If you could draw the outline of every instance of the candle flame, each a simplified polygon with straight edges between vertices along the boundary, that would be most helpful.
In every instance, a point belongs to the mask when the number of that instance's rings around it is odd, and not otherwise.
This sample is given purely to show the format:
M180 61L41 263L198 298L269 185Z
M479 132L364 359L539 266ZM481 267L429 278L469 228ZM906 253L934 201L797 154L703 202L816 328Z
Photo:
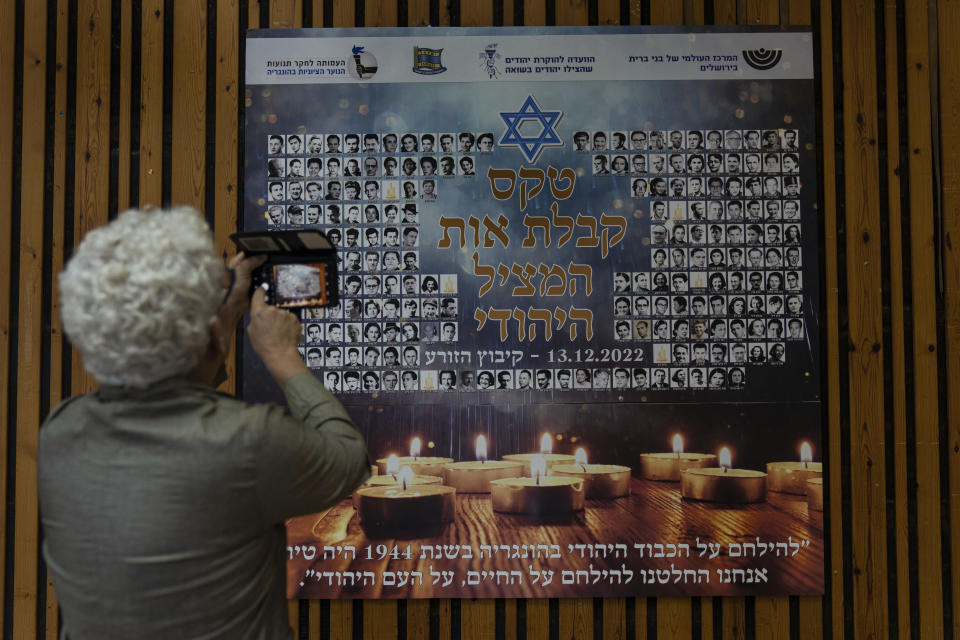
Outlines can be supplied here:
M719 462L719 466L724 469L724 471L732 467L732 462L730 450L726 447L723 447L720 451L718 460Z
M675 454L679 454L683 453L683 449L684 445L682 436L680 434L676 434L673 439L673 451Z
M401 486L403 490L406 490L409 484L413 484L412 483L414 476L413 470L408 466L403 466L399 471L397 481Z
M813 457L811 445L807 442L803 442L801 448L801 460L805 465L812 461Z
M392 476L396 479L399 469L399 457L395 454L390 454L387 459L386 466L386 470L387 474Z
M532 458L530 463L531 477L535 478L538 484L539 484L541 476L546 475L546 459L543 454L535 454Z
M540 453L544 455L552 453L552 440L549 433L544 433L540 441Z
M487 447L486 438L482 435L478 435L476 442L476 459L484 463L487 459Z
M586 465L588 461L586 452L584 448L578 448L575 452L575 464Z
M411 441L410 448L410 457L419 458L421 453L421 441L418 437L414 437Z

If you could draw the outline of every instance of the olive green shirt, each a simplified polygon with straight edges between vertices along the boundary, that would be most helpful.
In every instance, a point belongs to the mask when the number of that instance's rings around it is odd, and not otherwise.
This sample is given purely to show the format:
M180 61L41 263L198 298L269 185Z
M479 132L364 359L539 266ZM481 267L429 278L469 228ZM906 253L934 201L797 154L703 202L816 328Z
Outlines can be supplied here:
M38 473L44 556L63 612L63 636L71 640L228 638L232 640L289 638L285 591L285 519L322 510L342 499L370 475L366 445L342 405L309 373L292 377L284 389L289 411L272 404L250 404L184 380L167 380L144 390L109 388L65 401L52 412L40 431Z

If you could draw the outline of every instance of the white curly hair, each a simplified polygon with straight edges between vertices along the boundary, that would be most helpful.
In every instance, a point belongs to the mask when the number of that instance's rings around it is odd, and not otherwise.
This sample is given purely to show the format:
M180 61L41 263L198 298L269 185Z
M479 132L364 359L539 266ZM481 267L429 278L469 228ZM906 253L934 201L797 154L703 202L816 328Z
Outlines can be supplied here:
M209 228L197 211L190 207L179 207L166 211L128 210L108 225L89 232L80 244L59 278L63 324L67 336L82 353L85 367L101 384L143 388L163 379L186 374L196 366L210 339L210 331L220 304L223 288L224 265L216 254Z

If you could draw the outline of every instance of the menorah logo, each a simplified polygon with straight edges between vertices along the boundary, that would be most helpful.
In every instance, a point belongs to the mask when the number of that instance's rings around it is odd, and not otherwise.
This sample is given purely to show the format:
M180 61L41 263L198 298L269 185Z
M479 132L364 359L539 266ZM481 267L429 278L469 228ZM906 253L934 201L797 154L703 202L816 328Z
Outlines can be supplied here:
M780 61L782 57L782 49L773 49L769 50L761 48L756 50L743 50L742 55L745 61L753 68L763 71L768 70L776 66Z

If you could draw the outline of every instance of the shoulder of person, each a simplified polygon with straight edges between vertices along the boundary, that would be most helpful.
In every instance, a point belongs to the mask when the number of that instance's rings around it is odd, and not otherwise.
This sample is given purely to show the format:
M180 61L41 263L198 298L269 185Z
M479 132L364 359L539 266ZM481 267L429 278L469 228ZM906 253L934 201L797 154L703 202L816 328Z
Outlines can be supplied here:
M91 394L79 394L81 395L76 395L63 400L52 409L44 421L44 424L50 423L66 411L69 406L87 397Z

